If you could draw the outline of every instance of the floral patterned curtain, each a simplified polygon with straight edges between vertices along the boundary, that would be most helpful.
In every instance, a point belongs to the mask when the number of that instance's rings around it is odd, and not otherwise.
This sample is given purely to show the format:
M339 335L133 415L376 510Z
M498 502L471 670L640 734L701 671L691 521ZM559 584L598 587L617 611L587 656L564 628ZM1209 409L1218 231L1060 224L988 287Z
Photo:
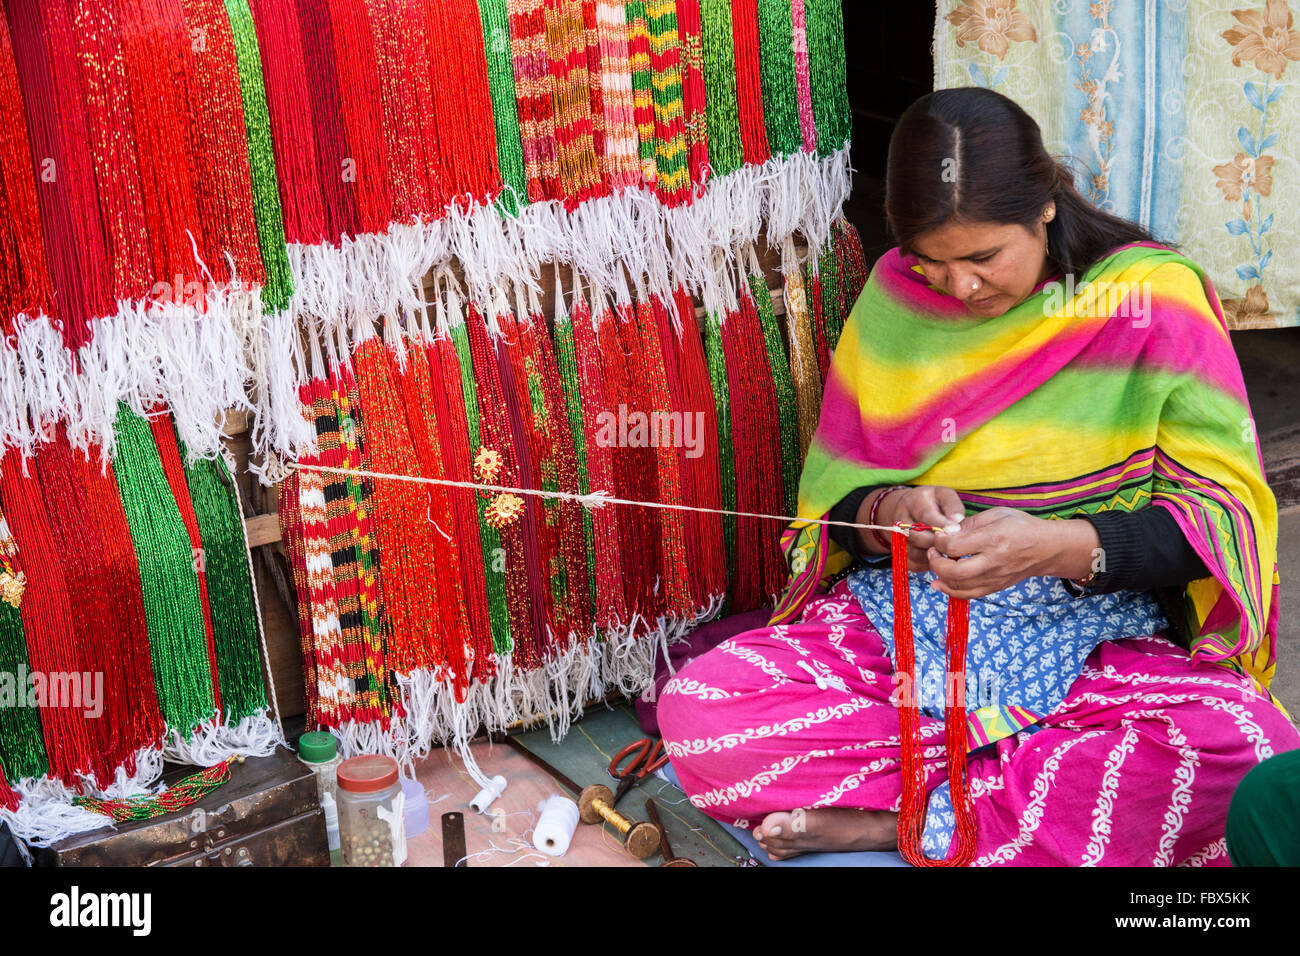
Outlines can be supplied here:
M1015 99L1041 124L1049 151L1070 161L1081 189L1099 206L1139 222L1201 264L1212 276L1233 329L1300 325L1300 215L1287 212L1287 199L1300 200L1300 89L1291 88L1300 76L1300 35L1286 0L1257 3L1175 0L939 0L935 28L935 88L984 85Z

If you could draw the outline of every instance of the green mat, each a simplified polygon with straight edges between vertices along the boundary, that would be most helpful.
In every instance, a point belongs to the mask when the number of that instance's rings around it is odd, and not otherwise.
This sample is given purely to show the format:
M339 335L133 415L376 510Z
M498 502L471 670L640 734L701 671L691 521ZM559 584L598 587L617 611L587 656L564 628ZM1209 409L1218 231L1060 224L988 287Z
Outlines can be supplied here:
M569 731L562 743L554 745L546 728L519 735L517 739L530 750L582 787L602 782L615 790L616 784L608 772L609 761L625 746L646 736L637 722L633 708L625 703L608 708L592 707ZM629 819L646 821L645 800L653 797L675 856L692 859L700 866L753 865L751 854L719 823L690 804L684 793L673 784L652 775L625 795L618 805L618 810ZM661 855L655 855L645 863L657 867L664 861ZM601 824L616 839L618 833L610 824Z

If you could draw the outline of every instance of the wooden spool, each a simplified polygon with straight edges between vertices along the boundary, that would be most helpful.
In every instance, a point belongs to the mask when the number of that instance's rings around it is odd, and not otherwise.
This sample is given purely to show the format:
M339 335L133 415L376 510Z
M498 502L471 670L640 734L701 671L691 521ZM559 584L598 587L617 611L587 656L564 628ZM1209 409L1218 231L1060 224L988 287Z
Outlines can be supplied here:
M659 851L660 832L652 823L645 821L633 823L612 807L613 794L607 786L597 784L583 788L579 800L580 819L586 824L595 824L604 821L609 823L624 835L624 847L635 859L645 859Z

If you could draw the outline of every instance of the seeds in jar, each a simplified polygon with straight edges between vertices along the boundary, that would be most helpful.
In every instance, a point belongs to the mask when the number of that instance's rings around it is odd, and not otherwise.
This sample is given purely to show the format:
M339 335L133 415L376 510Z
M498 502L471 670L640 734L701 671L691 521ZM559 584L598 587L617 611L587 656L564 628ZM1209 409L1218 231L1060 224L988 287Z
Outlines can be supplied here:
M393 833L389 823L363 810L351 821L347 831L343 836L344 864L351 866L393 867L394 863Z

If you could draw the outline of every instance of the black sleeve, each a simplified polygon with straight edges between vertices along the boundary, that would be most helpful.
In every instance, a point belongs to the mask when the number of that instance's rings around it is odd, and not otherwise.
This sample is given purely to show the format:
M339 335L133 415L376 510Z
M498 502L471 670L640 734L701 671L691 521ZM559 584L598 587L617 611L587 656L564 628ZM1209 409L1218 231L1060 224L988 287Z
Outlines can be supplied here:
M1086 590L1090 593L1104 593L1122 590L1151 590L1168 587L1181 587L1193 580L1210 576L1210 572L1186 539L1173 516L1165 508L1147 507L1134 512L1103 512L1085 516L1098 533L1105 566Z
M889 561L889 554L879 555L859 548L858 530L835 525L829 527L829 537L860 561L876 563L883 559ZM882 486L864 486L856 489L850 493L831 509L828 516L830 520L856 523L857 515L862 503L871 492Z

